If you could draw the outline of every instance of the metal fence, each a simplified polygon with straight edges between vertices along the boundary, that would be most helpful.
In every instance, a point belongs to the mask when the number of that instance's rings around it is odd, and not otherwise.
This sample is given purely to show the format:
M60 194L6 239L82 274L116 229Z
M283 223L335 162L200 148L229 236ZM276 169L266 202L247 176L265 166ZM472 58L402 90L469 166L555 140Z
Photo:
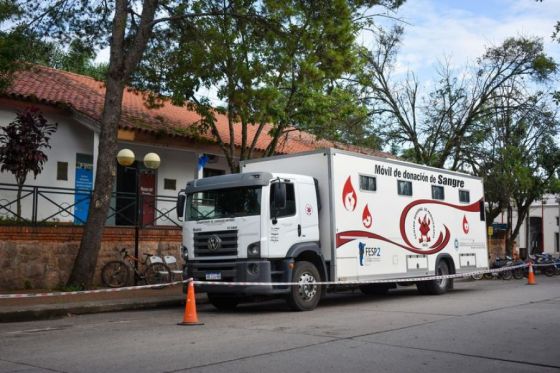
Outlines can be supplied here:
M0 183L0 224L7 225L53 225L57 224L72 225L84 225L87 219L87 212L92 195L92 190L39 186L24 185L19 199L17 195L18 185ZM177 196L158 195L144 192L140 193L112 192L110 206L105 225L136 226L140 227L153 226L180 226L176 216L176 206ZM19 200L21 207L21 213L17 213L17 204Z

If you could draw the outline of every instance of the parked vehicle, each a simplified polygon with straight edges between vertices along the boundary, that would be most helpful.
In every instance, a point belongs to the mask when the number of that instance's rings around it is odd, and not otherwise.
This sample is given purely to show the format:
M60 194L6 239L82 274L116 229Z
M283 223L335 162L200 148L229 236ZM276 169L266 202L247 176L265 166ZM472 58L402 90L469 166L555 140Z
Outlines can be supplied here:
M141 260L129 254L127 250L124 248L119 251L121 259L110 261L103 266L101 273L102 282L105 286L114 288L126 286L129 282L131 278L130 273L134 274L135 279L149 285L158 284L165 284L171 282L172 274L168 266L164 263L160 257L150 254L144 254L144 260ZM141 271L136 267L136 263L142 264Z
M560 257L558 258L553 259L554 267L554 274L556 275L560 275Z
M527 270L527 267L518 267L513 270L513 277L516 279L523 279L525 275L525 271ZM515 266L525 265L524 264L526 263L522 260L520 259L516 259L518 260L512 261L512 265Z
M549 254L544 253L542 254L529 255L529 259L533 264L537 264L534 267L534 271L537 273L541 273L549 277L551 277L555 275L557 271L556 268L556 262L554 258Z
M511 280L514 276L514 270L502 270L504 271L497 272L485 273L483 278L490 279L496 279ZM497 257L495 261L491 264L490 268L495 269L513 266L513 261L511 257L507 256L503 258ZM520 274L516 273L517 277ZM523 276L522 272L520 276Z
M209 301L219 308L232 308L247 297L266 296L285 297L292 309L302 311L314 309L325 291L336 290L337 286L318 286L317 281L367 281L459 273L488 268L482 179L473 176L396 160L362 155L334 149L248 161L241 164L241 173L200 179L189 182L179 195L177 209L179 218L184 218L182 255L186 262L184 276L203 281L249 282L242 286L196 284L198 289L208 293ZM441 294L452 288L452 279L417 281L417 289L424 294ZM366 294L384 293L397 284L365 284L359 287ZM297 286L273 285L279 282L296 282ZM250 285L251 281L271 283L265 286Z

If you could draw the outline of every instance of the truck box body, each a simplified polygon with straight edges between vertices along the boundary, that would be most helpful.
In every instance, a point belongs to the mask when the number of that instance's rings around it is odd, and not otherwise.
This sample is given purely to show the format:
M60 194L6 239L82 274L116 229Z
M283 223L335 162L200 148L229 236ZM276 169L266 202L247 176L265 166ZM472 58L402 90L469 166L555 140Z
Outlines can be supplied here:
M362 155L334 149L254 160L242 163L241 172L268 172L286 174L307 175L313 177L318 185L320 207L318 213L320 247L329 272L329 279L339 281L369 281L377 279L416 277L435 274L437 261L447 258L451 272L462 273L488 267L488 256L484 215L483 184L481 179L468 175L396 160ZM301 201L298 205L298 215L312 215L312 205ZM278 237L268 237L270 241Z

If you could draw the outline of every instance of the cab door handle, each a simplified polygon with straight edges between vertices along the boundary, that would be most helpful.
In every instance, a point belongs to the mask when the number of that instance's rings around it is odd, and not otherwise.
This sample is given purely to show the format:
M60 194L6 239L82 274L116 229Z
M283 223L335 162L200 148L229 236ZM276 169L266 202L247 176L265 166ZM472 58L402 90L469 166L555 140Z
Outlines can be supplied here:
M298 232L298 237L301 237L301 224L298 224L298 228L297 226Z

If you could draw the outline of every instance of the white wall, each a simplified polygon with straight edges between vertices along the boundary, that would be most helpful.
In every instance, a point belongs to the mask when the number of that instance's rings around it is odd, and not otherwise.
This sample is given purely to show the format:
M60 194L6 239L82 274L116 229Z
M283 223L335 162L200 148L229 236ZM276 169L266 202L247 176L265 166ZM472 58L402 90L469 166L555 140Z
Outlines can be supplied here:
M26 180L26 190L30 190L34 186L40 186L41 193L38 199L38 222L55 214L49 221L68 222L74 222L73 207L69 208L70 213L63 212L56 204L68 207L74 204L76 153L94 155L94 132L71 118L62 114L44 114L48 121L58 123L58 128L50 140L51 148L45 151L48 157L43 170L35 180L31 173ZM119 149L128 148L134 151L137 160L142 162L145 155L150 152L156 152L161 157L161 164L156 173L157 181L155 194L161 196L157 203L156 215L159 216L175 207L176 197L179 191L185 187L187 182L197 178L198 173L198 158L200 154L193 150L168 147L164 146L155 146L126 142L119 142ZM6 125L14 120L16 115L16 110L0 108L0 126ZM22 216L27 219L32 219L32 194L22 199ZM16 192L3 190L7 187L0 185L0 206L16 199ZM217 154L215 161L207 164L207 168L229 171L225 158ZM68 162L68 181L57 180L57 164L59 162ZM15 179L11 173L0 173L0 183L15 184ZM176 190L164 190L164 179L176 179ZM157 225L172 225L171 221L164 216L157 221ZM0 218L14 216L0 207ZM170 212L170 218L176 220L176 212ZM53 189L53 187L73 189L66 191ZM8 208L15 212L16 208L15 203ZM114 224L114 218L109 220L107 224ZM115 207L115 199L113 199L110 206ZM48 199L57 203L52 203Z
M559 231L559 227L557 224L557 218L559 215L559 205L557 200L560 196L548 195L544 197L544 205L540 200L535 202L530 208L529 217L536 217L540 218L544 217L543 221L544 245L544 252L554 254L554 253L558 254L559 252L556 245L555 236ZM529 219L527 217L522 225L518 236L516 240L520 248L531 248L531 242L533 238L527 235L528 223ZM496 223L507 223L507 213L505 212L498 216L495 220ZM517 214L514 207L512 214L512 223L515 227L517 220Z
M160 156L161 163L156 172L157 182L155 193L158 197L156 208L161 211L156 211L156 217L161 217L156 221L156 225L172 225L172 219L177 223L175 210L169 213L169 218L163 214L175 208L177 195L181 189L185 188L187 182L197 178L198 170L198 158L199 154L191 150L159 146L151 146L140 144L125 142L119 142L119 150L127 148L133 151L137 161L143 162L144 157L147 153L154 152ZM218 156L215 163L208 164L207 167L229 171L225 158ZM164 189L164 179L172 179L176 180L176 190L171 190ZM115 206L114 199L111 206Z
M45 150L48 160L45 164L43 170L35 179L32 173L27 175L26 186L38 186L62 188L75 188L76 153L93 155L93 132L82 125L65 116L54 114L44 114L48 121L52 123L58 123L58 128L51 138L50 142L51 148ZM45 189L38 199L38 220L43 219L62 210L53 203L49 199L64 206L71 206L74 202L74 195L55 194L55 189ZM0 112L0 126L4 126L16 119L16 110L10 110L3 108ZM57 180L57 165L59 161L68 163L68 180ZM32 196L22 199L22 215L26 218L31 219ZM16 199L16 193L0 190L0 204ZM11 173L3 172L0 176L0 183L15 184L15 178ZM52 218L60 221L73 221L71 214L63 213ZM0 208L0 216L13 216ZM14 212L16 208L14 203L10 208ZM62 194L63 191L56 191Z

